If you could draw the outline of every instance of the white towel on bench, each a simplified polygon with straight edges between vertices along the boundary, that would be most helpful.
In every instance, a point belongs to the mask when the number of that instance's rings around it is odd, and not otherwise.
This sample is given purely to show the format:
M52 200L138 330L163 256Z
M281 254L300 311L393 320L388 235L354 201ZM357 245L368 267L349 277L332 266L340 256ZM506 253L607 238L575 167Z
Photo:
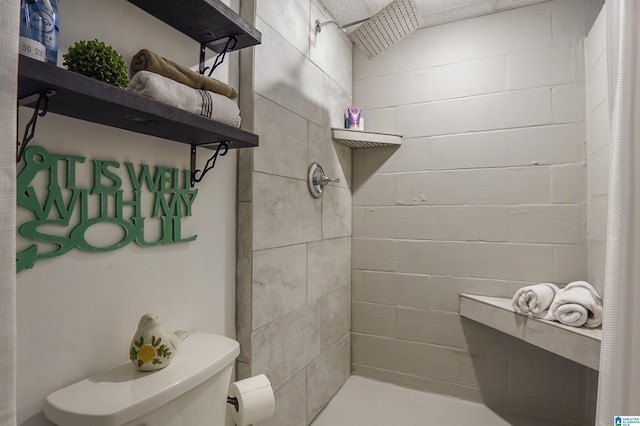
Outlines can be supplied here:
M131 80L127 89L133 92L165 103L176 107L238 128L241 122L240 113L237 103L227 97L210 91L195 89L158 74L147 71L138 71Z
M512 306L516 312L538 318L545 319L553 319L549 312L549 309L555 297L559 290L557 286L551 283L542 283L520 288L515 294L512 300Z
M591 328L598 327L602 322L603 302L597 291L588 283L584 281L577 281L569 284L559 291L550 308L550 312L556 320L566 325L578 327L584 326Z

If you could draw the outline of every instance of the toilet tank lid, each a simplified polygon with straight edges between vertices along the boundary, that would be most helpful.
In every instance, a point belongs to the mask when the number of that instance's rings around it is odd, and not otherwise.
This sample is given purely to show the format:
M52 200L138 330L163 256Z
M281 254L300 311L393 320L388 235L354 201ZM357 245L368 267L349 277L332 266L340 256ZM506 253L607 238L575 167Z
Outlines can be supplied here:
M68 426L116 426L121 425L158 408L197 386L221 371L233 362L239 353L239 345L236 341L223 336L205 333L193 333L182 342L176 355L169 366L154 372L139 372L132 363L128 362L49 394L46 398L44 406L45 416L56 424Z

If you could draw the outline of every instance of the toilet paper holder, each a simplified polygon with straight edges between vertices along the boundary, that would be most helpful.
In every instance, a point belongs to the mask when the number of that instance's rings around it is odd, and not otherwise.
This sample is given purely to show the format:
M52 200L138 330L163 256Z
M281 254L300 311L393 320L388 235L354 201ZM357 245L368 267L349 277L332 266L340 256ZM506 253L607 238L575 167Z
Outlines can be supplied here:
M275 409L275 396L269 379L263 374L259 374L230 384L227 396L227 403L233 406L236 410L230 410L234 421L237 426L247 426L266 419L273 416Z
M227 396L227 403L234 406L236 412L239 412L239 402L237 397L233 397Z

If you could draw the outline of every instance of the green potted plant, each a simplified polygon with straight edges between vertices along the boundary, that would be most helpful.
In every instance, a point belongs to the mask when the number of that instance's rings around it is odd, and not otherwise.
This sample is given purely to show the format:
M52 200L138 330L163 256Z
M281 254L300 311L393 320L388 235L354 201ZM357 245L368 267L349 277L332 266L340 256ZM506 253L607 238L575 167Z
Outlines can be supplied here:
M63 64L67 69L121 88L126 88L129 82L127 70L125 63L121 55L110 46L96 39L87 41L83 40L77 42L69 48L68 53L63 55Z

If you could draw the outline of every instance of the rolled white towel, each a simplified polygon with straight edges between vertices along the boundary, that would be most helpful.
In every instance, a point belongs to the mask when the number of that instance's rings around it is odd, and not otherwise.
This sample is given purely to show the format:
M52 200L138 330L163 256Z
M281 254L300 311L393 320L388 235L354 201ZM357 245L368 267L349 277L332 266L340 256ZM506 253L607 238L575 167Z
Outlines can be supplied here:
M215 120L238 128L241 122L240 113L237 103L227 97L210 91L195 89L161 75L147 71L138 71L132 78L127 89L133 92L171 105L181 109Z
M551 283L542 283L520 288L515 294L512 300L512 306L516 312L526 315L530 315L537 318L546 319L553 319L549 312L549 308L559 290L557 286Z
M566 325L578 327L584 326L591 328L598 327L602 322L603 304L602 300L597 291L588 283L584 281L577 281L569 284L559 291L550 308L550 312L556 320Z

